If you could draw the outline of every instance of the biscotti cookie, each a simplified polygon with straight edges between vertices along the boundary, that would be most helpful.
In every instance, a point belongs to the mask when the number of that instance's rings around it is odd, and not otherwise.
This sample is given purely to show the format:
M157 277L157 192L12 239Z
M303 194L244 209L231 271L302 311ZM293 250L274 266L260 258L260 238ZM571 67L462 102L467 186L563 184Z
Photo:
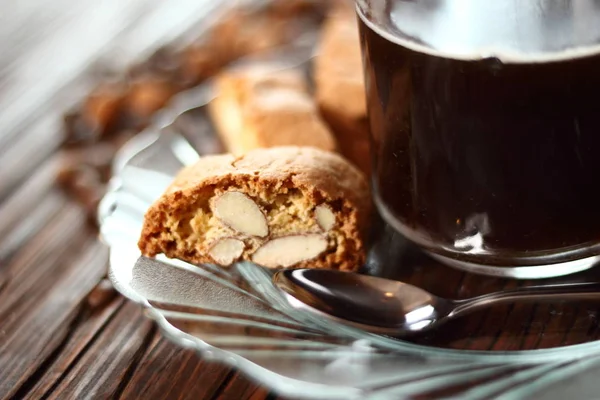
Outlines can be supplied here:
M369 144L366 102L359 38L356 16L352 1L338 3L325 22L319 44L318 55L316 59L314 72L316 89L315 94L318 105L323 117L332 128L335 134L341 153L358 166L367 174L370 169Z
M229 152L235 155L241 155L253 149L281 146L309 146L331 151L336 149L335 138L321 118L315 103L308 92L305 80L300 71L291 69L279 70L263 65L251 64L221 73L215 80L216 97L209 105L210 114L220 136Z
M184 168L165 192L147 211L139 244L142 254L150 257L162 253L169 257L195 263L205 262L228 265L240 260L249 260L269 268L289 267L326 268L350 271L358 269L365 260L364 236L370 207L369 189L364 175L339 155L309 147L280 147L254 150L239 158L229 155L204 156L197 164Z

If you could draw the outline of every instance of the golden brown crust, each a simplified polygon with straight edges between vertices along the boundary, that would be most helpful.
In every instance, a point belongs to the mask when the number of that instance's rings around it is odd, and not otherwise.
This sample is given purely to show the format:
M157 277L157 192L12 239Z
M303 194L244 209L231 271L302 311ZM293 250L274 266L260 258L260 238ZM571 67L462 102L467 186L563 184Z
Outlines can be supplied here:
M228 155L209 156L203 158L196 164L182 170L171 185L146 213L143 230L139 242L139 247L144 255L151 256L161 253L193 263L213 262L208 255L208 246L214 243L211 238L200 235L198 241L187 241L190 237L183 238L182 232L173 230L189 230L190 213L194 213L208 204L212 196L232 189L242 191L263 207L273 207L269 200L297 192L301 194L299 216L281 224L274 219L270 220L270 236L264 239L254 238L248 243L242 258L248 260L256 249L270 239L291 234L286 225L300 224L305 233L322 232L316 222L299 221L306 216L312 217L315 205L327 204L335 210L339 218L336 226L328 235L331 248L316 259L294 265L294 267L329 268L344 270L355 270L363 264L365 257L364 239L370 211L370 197L367 183L362 173L336 154L307 147L281 147L270 149L258 149L238 158ZM221 226L221 237L230 237L232 232ZM178 221L173 224L167 221Z
M307 89L305 80L299 70L276 70L274 67L260 64L251 64L224 72L216 78L215 85L217 96L209 105L210 113L219 133L229 152L236 155L241 155L253 149L292 145L301 146L309 146L331 151L336 149L335 139L319 115L317 108Z
M368 174L370 169L369 154L369 145L366 102L360 47L356 16L351 2L339 2L333 12L329 15L322 32L318 55L315 62L316 99L322 115L334 131L342 154Z

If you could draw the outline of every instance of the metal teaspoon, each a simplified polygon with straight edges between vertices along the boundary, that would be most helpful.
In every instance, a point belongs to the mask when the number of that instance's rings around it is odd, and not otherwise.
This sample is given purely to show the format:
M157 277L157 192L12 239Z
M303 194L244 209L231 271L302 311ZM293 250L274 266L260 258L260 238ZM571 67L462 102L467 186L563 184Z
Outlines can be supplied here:
M451 300L436 296L422 289L403 282L352 273L329 270L305 269L278 271L273 277L273 281L283 292L287 301L294 307L318 314L343 324L356 327L369 332L393 336L400 336L432 329L439 326L447 321L485 307L505 303L521 301L543 301L588 300L600 299L600 283L584 283L549 285L517 288L462 300Z

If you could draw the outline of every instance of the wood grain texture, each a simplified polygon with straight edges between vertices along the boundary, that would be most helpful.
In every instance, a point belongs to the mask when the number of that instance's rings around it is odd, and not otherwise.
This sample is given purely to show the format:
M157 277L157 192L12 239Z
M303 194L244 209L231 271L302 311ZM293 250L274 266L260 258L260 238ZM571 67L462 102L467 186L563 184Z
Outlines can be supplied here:
M143 355L155 334L156 329L152 322L145 318L137 305L127 302L116 316L109 323L104 329L103 333L91 346L74 367L66 375L58 386L49 397L57 399L66 398L105 398L118 397L122 391L122 387L136 370L138 362Z
M138 373L134 375L122 394L123 398L133 399L137 397L157 399L206 399L211 398L217 394L220 387L230 374L232 370L225 366L201 360L194 351L180 348L158 335L144 356L139 362ZM150 386L147 382L153 382Z
M36 0L0 0L0 147L0 398L17 399L109 398L126 399L275 399L274 394L227 366L203 360L195 352L175 346L161 336L152 322L145 318L141 309L115 293L106 280L107 250L99 241L85 210L64 193L54 181L63 159L58 151L65 134L61 120L64 112L81 100L98 81L98 69L121 70L194 25L206 4L202 0L175 0L91 1L59 0L43 3ZM509 350L544 348L597 340L600 334L598 304L554 304L502 306L451 322L446 327L414 339L416 343L447 348L489 350ZM445 267L411 250L393 235L383 239L390 263L377 273L410 282L447 298L464 298L531 283L480 277ZM600 273L594 270L553 282L599 280ZM179 128L194 142L206 137L188 133L185 126L197 128L192 111L188 121L181 119ZM445 393L430 393L421 398L436 398Z
M55 180L63 159L58 150L63 140L62 115L96 84L97 66L101 62L105 69L120 69L147 55L156 47L190 28L203 15L204 1L90 1L59 0L49 3L27 0L20 1L0 0L0 114L0 399L51 399L108 398L137 399L146 394L151 398L216 398L233 373L229 367L202 361L195 352L179 348L162 338L153 323L144 317L141 308L118 295L106 280L107 250L98 240L96 231L88 222L86 212L57 186Z

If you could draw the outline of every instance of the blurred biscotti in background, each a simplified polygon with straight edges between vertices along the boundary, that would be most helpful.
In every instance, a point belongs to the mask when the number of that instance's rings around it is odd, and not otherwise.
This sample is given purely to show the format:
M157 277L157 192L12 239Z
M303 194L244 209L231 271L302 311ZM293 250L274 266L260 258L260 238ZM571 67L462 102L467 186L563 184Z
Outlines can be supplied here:
M311 61L312 85L308 84L301 68L278 70L272 66L262 65L258 62L245 64L232 70L226 70L217 75L215 86L216 97L210 104L211 117L228 151L237 155L243 154L251 149L286 145L309 146L340 153L367 174L370 170L369 138L364 83L356 17L351 1L336 1L319 32L315 58ZM313 91L309 92L309 86L313 86Z
M297 69L276 70L271 66L259 64L246 65L222 72L215 79L216 98L209 104L210 114L220 136L229 152L235 155L241 155L253 149L289 145L314 147L330 151L336 151L335 140L326 123L322 120L315 103L308 91L307 83L301 71Z
M317 50L317 55L314 66L315 96L322 115L332 128L337 138L341 153L366 173L370 171L369 137L364 82L358 28L353 2L349 1L338 1L333 9L328 15L321 31L321 35Z
M196 87L217 76L217 89L224 95L210 104L211 118L218 131L223 147L217 139L209 152L226 150L239 155L253 148L286 145L310 146L340 153L367 172L369 163L364 107L364 98L355 18L351 0L262 0L254 2L238 2L233 8L225 7L206 27L206 21L194 32L187 32L166 45L162 45L149 57L122 71L113 71L109 65L96 68L92 77L92 90L65 117L64 153L79 149L93 153L100 152L106 165L110 165L114 152L124 143L149 125L158 112L171 106L171 98L180 92ZM90 211L90 219L95 221L95 209L110 176L89 160L78 157L66 157L58 179L62 187ZM297 42L316 48L319 55L298 69L265 74L260 72L261 67L231 69L230 65L250 56L260 62L263 54L284 49ZM204 113L187 113L176 120L178 130L191 144L207 140L198 127L206 123ZM185 130L180 126L185 118ZM92 172L97 178L89 179Z

